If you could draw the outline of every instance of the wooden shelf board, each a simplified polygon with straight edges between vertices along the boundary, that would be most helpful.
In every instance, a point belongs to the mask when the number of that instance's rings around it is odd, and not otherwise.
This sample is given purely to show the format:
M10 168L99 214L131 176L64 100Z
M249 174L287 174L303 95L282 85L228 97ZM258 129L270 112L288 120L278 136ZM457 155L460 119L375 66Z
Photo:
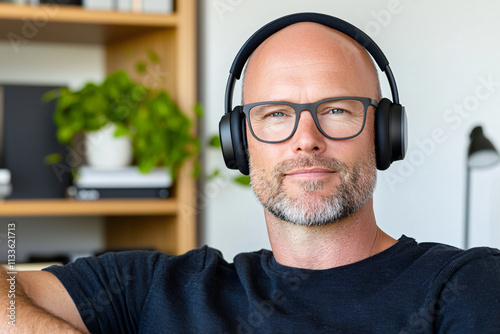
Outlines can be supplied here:
M21 45L30 41L58 42L71 43L98 44L110 43L157 30L177 27L178 19L177 14L150 14L110 11L87 10L76 6L46 5L35 6L0 3L0 19L2 23L0 27L0 39L7 40Z
M65 199L42 199L38 200L8 200L0 201L0 217L35 216L124 216L147 215L173 215L177 213L178 208L177 201L173 199L105 199L94 201L81 201Z

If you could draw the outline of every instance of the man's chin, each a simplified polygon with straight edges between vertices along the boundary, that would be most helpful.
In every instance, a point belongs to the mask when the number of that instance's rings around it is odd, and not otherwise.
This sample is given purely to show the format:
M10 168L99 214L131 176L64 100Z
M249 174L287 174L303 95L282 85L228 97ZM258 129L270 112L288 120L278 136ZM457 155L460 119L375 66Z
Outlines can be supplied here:
M310 181L302 180L284 180L281 188L288 196L296 198L304 196L306 197L315 196L322 197L326 196L330 196L338 191L338 184L332 180L308 180Z

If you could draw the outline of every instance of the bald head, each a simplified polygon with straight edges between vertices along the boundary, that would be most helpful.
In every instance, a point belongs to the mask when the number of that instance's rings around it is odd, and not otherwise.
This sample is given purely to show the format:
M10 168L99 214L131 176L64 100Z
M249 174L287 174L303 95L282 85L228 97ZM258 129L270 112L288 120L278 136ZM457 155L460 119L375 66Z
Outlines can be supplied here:
M362 96L380 99L380 91L377 71L367 51L353 39L340 32L320 24L308 22L304 22L291 25L279 31L264 41L254 52L248 62L245 74L243 95L244 103L250 103L264 101L285 100L291 102L312 102L327 98L339 96Z

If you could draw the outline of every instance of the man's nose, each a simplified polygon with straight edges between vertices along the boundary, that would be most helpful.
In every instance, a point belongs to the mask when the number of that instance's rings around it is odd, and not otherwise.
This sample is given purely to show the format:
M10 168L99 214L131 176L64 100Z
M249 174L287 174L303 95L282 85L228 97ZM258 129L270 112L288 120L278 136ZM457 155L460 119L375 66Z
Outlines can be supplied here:
M310 111L305 110L300 113L300 116L296 131L292 138L292 150L297 153L301 152L310 153L323 153L326 149L326 141L327 139L319 130Z

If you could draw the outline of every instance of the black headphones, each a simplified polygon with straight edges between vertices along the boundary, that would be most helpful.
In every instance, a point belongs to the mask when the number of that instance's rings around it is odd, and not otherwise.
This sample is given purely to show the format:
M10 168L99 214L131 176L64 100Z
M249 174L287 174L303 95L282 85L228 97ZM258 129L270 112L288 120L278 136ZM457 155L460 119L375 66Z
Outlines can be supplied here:
M280 30L290 25L301 22L312 22L321 24L341 32L354 39L366 49L374 59L382 71L386 73L392 94L393 102L386 98L381 100L375 113L375 133L376 165L379 170L386 170L393 161L404 159L407 147L407 121L404 107L400 104L396 83L387 59L381 50L371 38L362 31L349 23L335 17L323 14L313 13L299 13L282 17L267 24L252 35L241 48L233 62L230 70L225 95L225 112L219 124L219 132L224 160L227 167L231 169L237 169L245 175L249 175L249 164L245 123L245 116L242 111L242 106L237 106L232 110L232 101L235 83L240 77L246 63L253 51L266 39Z

